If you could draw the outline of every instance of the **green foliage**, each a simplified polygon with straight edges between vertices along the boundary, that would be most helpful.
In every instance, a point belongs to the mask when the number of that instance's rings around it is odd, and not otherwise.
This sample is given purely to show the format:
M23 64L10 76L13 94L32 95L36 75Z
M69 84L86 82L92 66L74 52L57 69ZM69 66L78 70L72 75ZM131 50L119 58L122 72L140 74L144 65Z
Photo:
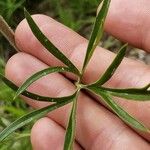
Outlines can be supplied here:
M25 1L26 0L1 0L0 2L0 6L1 10L0 8L0 13L3 17L4 15L5 20L10 23L13 23L10 21L14 21L10 18L12 17L14 12L19 8L24 8L22 6Z
M97 16L96 19L95 23L91 36L91 38L90 38L88 46L87 51L83 65L83 74L84 72L86 67L92 56L95 49L99 43L100 39L102 38L104 25L105 19L108 12L109 7L110 3L110 0L104 0L101 10L99 11Z
M5 128L12 122L17 118L22 116L26 114L29 108L28 107L20 98L17 98L16 101L12 101L14 96L15 96L15 92L5 84L1 81L0 82L0 131L1 131ZM31 150L31 146L29 138L30 137L29 130L31 127L30 126L22 128L21 132L19 131L16 132L6 140L0 143L0 149L3 150L9 150L7 149L14 150ZM5 64L4 59L1 58L0 61L0 73L3 74L4 74L4 70Z
M74 72L73 70L67 67L51 67L47 69L45 69L43 70L38 72L32 76L27 80L26 81L17 91L14 98L18 97L19 95L25 91L25 89L26 89L34 82L42 77L43 77L51 73L64 72ZM51 102L57 102L57 101L61 99L59 98L60 99L56 98L56 99L52 98Z
M98 0L68 0L51 0L51 5L56 7L54 8L53 8L56 12L55 14L62 23L76 31L80 31L83 27L85 27L89 24L93 23L94 21L93 13L95 16L95 10L98 5L100 1ZM86 17L86 21L85 19Z
M146 86L147 87L139 88L140 89L136 88L122 89L115 89L97 86L96 87L93 83L93 85L89 85L88 88L92 90L98 89L99 91L103 91L108 93L112 95L113 96L119 97L130 100L143 101L149 101L150 99L150 91L148 89L150 86L150 85Z
M2 75L0 73L0 78L5 84L9 86L12 90L17 91L17 93L13 94L15 96L11 97L10 97L12 101L12 99L16 99L16 96L19 91L19 94L21 89L22 96L23 95L27 97L31 98L37 101L53 102L55 102L60 101L66 99L64 100L72 99L72 96L63 97L59 98L54 98L43 96L38 95L30 92L26 91L24 87L24 84L26 85L26 83L24 83L23 86L19 88L13 83L6 78ZM32 76L28 81L31 82L32 80ZM27 84L29 85L28 82ZM27 85L26 88L28 87ZM23 92L22 90L23 88Z
M31 29L33 33L36 37L47 50L66 65L66 67L54 67L48 68L39 72L38 72L25 81L22 86L18 88L16 85L7 79L1 74L0 79L4 81L4 83L14 90L16 91L15 98L19 95L22 94L28 97L38 101L50 101L48 100L55 102L51 105L41 109L35 110L29 113L25 114L21 117L12 123L7 126L0 134L0 142L6 141L4 139L12 133L27 124L44 116L51 111L52 111L69 103L72 103L72 108L69 119L66 134L64 146L64 150L73 150L73 143L75 136L76 114L77 105L77 101L79 93L82 89L90 91L100 96L105 103L126 123L134 128L145 132L149 132L149 129L126 112L113 100L113 96L126 98L132 100L142 100L140 101L150 100L150 89L149 91L150 84L144 88L138 89L111 89L103 86L113 75L116 70L120 64L125 54L126 45L122 47L120 51L110 66L106 71L103 76L99 78L96 82L89 85L84 85L82 82L82 77L87 65L91 58L97 45L102 36L104 22L109 8L110 0L104 0L100 3L102 3L102 7L97 16L91 37L89 41L89 46L88 46L83 67L80 73L76 67L62 52L57 49L41 31L31 17L29 13L25 10L25 16ZM39 96L33 93L26 91L29 86L37 80L42 77L55 72L71 72L77 76L78 80L76 84L76 91L73 95L65 97L60 98L61 100L57 102L57 98L43 97L39 95ZM81 4L83 2L77 1ZM13 109L7 109L13 111Z
M125 56L126 52L127 44L126 44L122 47L121 48L118 53L118 54L112 63L108 68L107 70L102 76L99 80L94 83L96 85L102 85L106 82L111 78L118 67L122 61Z
M3 150L32 150L32 148L29 140L30 134L31 133L26 132L25 130L23 133L22 131L20 135L20 133L13 134L6 140L0 143L0 149Z
M52 54L57 58L71 69L75 72L73 73L77 73L78 75L80 74L78 70L70 60L60 51L52 44L49 40L40 30L34 21L30 16L28 12L25 10L24 9L25 15L25 16L30 27L33 33L44 47Z
M66 150L73 149L74 139L75 133L76 121L76 117L77 103L77 99L79 94L79 90L77 90L77 94L74 98L72 108L70 115L70 116L67 129L65 130L67 130L66 133L64 145L64 150Z
M49 106L43 108L38 110L32 111L32 112L25 115L12 123L0 133L0 141L2 141L9 135L17 129L20 128L34 120L38 119L44 116L51 111L52 111L69 103L73 100L71 99L67 100L65 100Z
M102 98L107 105L118 115L121 119L129 125L136 129L146 132L149 132L149 129L145 127L145 126L130 115L126 112L116 103L114 101L111 97L111 95L105 91L105 92L100 90L97 88L94 89L96 90L90 90L95 93L99 96L102 97Z

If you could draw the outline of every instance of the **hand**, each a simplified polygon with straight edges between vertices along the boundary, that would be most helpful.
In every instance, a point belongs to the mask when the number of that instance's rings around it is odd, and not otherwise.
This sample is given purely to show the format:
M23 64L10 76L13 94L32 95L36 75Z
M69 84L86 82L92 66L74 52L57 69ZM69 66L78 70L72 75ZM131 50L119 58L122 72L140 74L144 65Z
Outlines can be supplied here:
M76 137L75 150L81 149L96 150L129 150L127 149L136 150L150 150L150 144L146 141L150 141L150 134L140 133L138 131L134 131L120 120L119 118L102 105L96 101L96 98L90 97L84 93L81 93L78 102ZM107 32L124 41L128 42L134 46L142 48L150 53L150 29L149 31L150 23L150 0L112 0L111 7L106 21L105 28ZM17 45L22 52L15 55L8 61L6 68L6 76L15 83L19 85L25 81L29 77L36 72L45 68L48 66L53 66L62 65L59 61L46 51L36 39L31 32L25 20L18 25L15 33L15 37ZM63 51L63 53L71 59L78 68L81 69L87 45L87 40L56 21L44 15L34 15L33 17L43 31L56 46ZM33 149L38 150L61 150L63 146L65 129L70 109L70 104L49 114L48 116L37 121L32 129L31 138ZM150 82L150 67L141 62L136 61L125 58L115 75L108 83L107 86L120 87L142 87ZM31 86L29 90L38 94L58 97L72 94L75 88L69 80L75 78L69 74L61 75L63 74L52 74L41 79ZM84 82L88 83L97 79L109 65L115 56L116 55L102 48L97 48L93 57L86 71L84 78ZM125 108L128 112L132 114L150 128L150 102L136 102L119 100L118 103ZM26 102L35 108L39 108L49 104L47 103L37 102L24 98Z

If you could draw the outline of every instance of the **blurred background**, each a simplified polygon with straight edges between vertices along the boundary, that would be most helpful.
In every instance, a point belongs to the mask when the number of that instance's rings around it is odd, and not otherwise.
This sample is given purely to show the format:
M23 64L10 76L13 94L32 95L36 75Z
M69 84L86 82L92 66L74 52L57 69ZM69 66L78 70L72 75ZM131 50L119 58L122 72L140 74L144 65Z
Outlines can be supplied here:
M48 15L54 18L60 22L71 28L83 36L89 38L94 20L95 20L95 16L98 5L98 0L33 0L0 0L0 13L5 19L14 31L19 22L24 18L23 9L25 6L31 14L40 13ZM14 92L5 85L0 81L0 131L8 125L17 118L28 112L31 108L24 103L21 99L17 99L16 101L12 101ZM21 129L8 138L4 142L0 144L0 150L32 150L29 138L30 136L30 131L32 124ZM4 73L4 68L7 61L14 53L15 55L15 50L11 47L5 38L0 34L0 73ZM111 36L110 36L105 33L103 38L100 44L105 48L115 52L121 47L122 43L117 40ZM147 64L150 64L150 55L143 51L135 48L129 47L127 53L127 57L134 59L138 59L143 61Z

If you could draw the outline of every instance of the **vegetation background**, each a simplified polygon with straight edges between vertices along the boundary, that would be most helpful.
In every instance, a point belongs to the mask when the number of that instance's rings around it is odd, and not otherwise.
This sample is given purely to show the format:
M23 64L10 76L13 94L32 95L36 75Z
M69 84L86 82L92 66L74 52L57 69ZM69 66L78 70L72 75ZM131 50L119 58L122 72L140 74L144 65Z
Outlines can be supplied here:
M24 18L23 9L25 6L31 14L40 13L48 15L54 18L67 26L71 28L83 36L89 39L89 37L95 17L96 11L98 4L98 0L41 0L0 0L0 13L14 30L19 22ZM0 131L17 118L28 112L31 108L24 103L21 99L17 99L16 101L12 101L14 92L10 89L0 81ZM30 135L30 130L32 125L30 125L21 129L2 143L0 145L0 150L31 150L31 144L29 139ZM4 73L4 68L7 61L15 52L6 40L0 34L0 73ZM117 40L113 37L108 35L105 33L104 37L100 45L110 50L115 52L119 48L121 47L122 43ZM150 65L150 55L143 51L135 48L129 47L128 51L127 56L132 58L141 60Z

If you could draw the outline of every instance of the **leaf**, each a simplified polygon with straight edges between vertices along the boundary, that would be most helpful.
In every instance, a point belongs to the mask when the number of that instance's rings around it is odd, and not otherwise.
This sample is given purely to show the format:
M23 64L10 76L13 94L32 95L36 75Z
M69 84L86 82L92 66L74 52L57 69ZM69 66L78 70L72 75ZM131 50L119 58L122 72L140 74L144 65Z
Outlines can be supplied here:
M82 72L84 72L85 69L92 56L95 49L99 42L102 37L103 33L104 24L106 16L107 16L108 10L110 3L111 0L103 0L103 4L101 9L98 14L96 18L95 24L90 38L86 54L83 66Z
M64 72L72 72L72 70L67 67L49 67L51 68L47 68L36 73L26 80L22 85L17 91L15 95L14 100L16 98L23 92L34 82L42 77L43 77L51 73Z
M30 15L27 11L28 10L24 9L25 16L30 27L32 31L35 36L44 47L53 55L62 62L70 68L78 75L80 75L80 72L79 71L69 59L60 51L53 45L50 41L42 32L36 24Z
M95 86L91 87L87 87L92 90L97 90L108 93L114 96L124 98L130 100L145 101L150 101L150 91L148 91L148 90L144 88L138 89L134 88L128 89L114 89L102 87L98 87Z
M44 116L51 111L52 111L69 103L73 100L71 99L72 100L63 101L54 104L43 108L38 110L32 111L34 112L29 113L18 119L12 123L0 133L0 142L4 140L5 138L18 129L26 125L32 121L40 118Z
M114 101L113 100L110 95L111 94L109 94L105 92L103 92L99 90L93 90L91 91L97 94L97 95L102 97L104 101L117 115L125 122L129 125L139 130L146 132L150 132L148 128L143 125L143 124L138 121L125 111Z
M64 150L72 150L73 149L73 145L75 133L76 118L77 101L78 93L77 94L77 95L74 99L72 108L69 120L68 126L66 132L65 140L64 145Z
M2 34L9 42L14 48L17 52L18 51L20 50L17 48L15 43L14 32L4 19L0 14L0 31Z
M112 63L111 64L106 71L98 81L95 82L97 83L93 83L97 85L102 85L108 81L113 75L117 69L118 67L121 63L125 55L127 46L129 45L127 44L126 44L123 46L122 47L119 51L119 52Z
M72 99L74 97L75 93L73 95L65 97L59 97L61 98L58 97L54 98L43 96L38 95L27 91L24 91L22 94L22 95L37 101L53 102L60 102L60 101ZM13 83L6 78L1 74L0 75L0 79L8 86L13 90L16 91L20 88L18 87Z

